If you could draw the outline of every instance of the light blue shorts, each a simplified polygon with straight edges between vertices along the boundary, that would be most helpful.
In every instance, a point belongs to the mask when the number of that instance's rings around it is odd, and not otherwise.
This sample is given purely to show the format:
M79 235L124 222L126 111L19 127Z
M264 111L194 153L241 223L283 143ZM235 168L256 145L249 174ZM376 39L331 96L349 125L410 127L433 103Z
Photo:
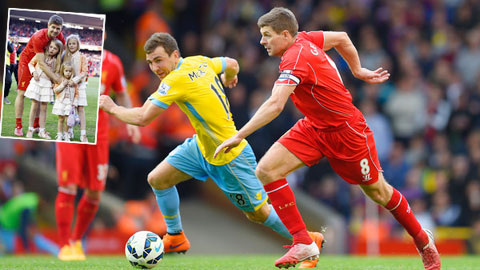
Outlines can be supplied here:
M176 147L166 158L167 162L176 168L198 180L205 181L210 177L227 196L231 202L243 211L254 211L259 209L267 200L267 196L260 181L255 177L255 169L257 165L256 159L251 147L247 144L241 153L233 160L228 164L217 166L208 163L203 156L198 146L195 135L193 138L186 139L184 143Z

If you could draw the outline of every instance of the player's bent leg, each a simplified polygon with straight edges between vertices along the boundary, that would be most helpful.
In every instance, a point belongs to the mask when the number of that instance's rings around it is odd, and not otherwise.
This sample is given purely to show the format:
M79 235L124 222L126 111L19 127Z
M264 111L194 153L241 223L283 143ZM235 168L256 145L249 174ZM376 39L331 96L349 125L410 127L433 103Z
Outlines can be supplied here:
M300 243L309 244L314 241L309 236L302 218L297 208L294 194L285 178L290 173L305 165L302 161L281 144L276 142L266 153L257 166L256 171L256 175L264 185L264 188L276 212L287 229L292 236L294 244Z
M381 172L379 172L378 182L368 185L359 185L368 197L369 196L372 200L385 207L405 229L413 239L417 249L422 257L425 269L433 270L440 269L440 257L433 241L433 236L428 234L421 226L417 220L406 199L402 194L386 182ZM427 252L421 252L425 250Z
M293 244L288 252L274 263L279 268L294 266L298 263L305 260L318 258L319 250L307 232L306 227L296 205L295 197L285 178L288 174L305 165L299 158L292 153L284 146L277 142L271 147L260 161L256 169L256 175L264 185L264 188L276 212L287 229L293 238Z
M186 237L181 222L181 218L179 208L179 197L175 185L192 177L174 167L164 159L148 176L148 182L152 188L156 197L157 203L164 217L167 228L167 234L162 238L166 253L172 252L185 253L190 247L190 243Z

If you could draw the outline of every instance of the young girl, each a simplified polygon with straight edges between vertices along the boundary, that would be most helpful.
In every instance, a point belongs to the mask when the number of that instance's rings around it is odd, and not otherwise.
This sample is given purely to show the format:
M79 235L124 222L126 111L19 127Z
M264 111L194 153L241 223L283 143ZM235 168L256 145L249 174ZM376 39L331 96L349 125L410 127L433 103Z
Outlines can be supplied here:
M66 41L67 47L65 53L64 61L71 62L74 70L75 76L73 79L74 82L78 84L78 88L79 94L77 107L80 120L81 133L80 140L82 142L88 142L86 134L86 130L85 113L84 106L87 106L86 85L87 85L86 80L88 73L88 62L86 58L80 51L80 38L77 34L72 34L67 37ZM73 130L69 129L69 135L73 138Z
M33 125L35 118L35 114L37 111L40 103L40 109L39 122L40 127L38 137L46 139L50 139L50 137L45 130L46 115L47 109L47 104L54 101L54 98L52 88L53 87L52 82L48 76L44 73L40 67L39 59L35 56L33 57L28 66L33 76L28 87L24 95L32 100L29 119L29 127L26 136L28 138L32 138L34 129ZM51 71L58 74L60 70L61 57L63 49L63 45L61 41L57 39L52 39L45 48L44 59L45 63Z
M64 63L61 68L62 80L60 84L55 86L54 90L56 97L52 112L54 114L59 116L58 127L56 139L58 141L70 141L70 137L68 133L67 118L73 108L72 107L77 101L79 94L77 84L73 81L75 72L71 63Z

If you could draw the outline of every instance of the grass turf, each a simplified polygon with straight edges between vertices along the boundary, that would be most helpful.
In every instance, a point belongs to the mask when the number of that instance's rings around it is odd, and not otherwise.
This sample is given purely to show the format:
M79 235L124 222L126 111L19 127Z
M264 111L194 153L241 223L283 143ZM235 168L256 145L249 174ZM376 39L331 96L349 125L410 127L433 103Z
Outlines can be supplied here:
M213 270L233 270L238 269L244 270L248 269L257 270L269 270L278 269L272 264L281 255L234 255L230 256L222 255L213 256L209 255L168 255L153 269L198 270L208 269ZM119 269L134 269L123 256L89 256L86 261L63 262L53 257L47 256L30 256L6 256L0 257L0 269L18 270L22 269L63 269L67 270L74 269L90 270ZM330 269L353 270L362 269L377 270L422 270L423 266L419 257L378 257L374 258L366 257L342 256L321 256L319 263L316 269ZM480 263L480 256L449 257L445 256L442 259L442 269L451 270L468 270L479 269Z
M93 143L95 139L96 129L97 112L98 106L99 77L89 77L87 88L87 100L88 106L85 107L86 129L87 137L90 143ZM16 91L17 85L15 80L12 75L12 84L8 98L12 103L9 105L2 104L2 111L3 109L1 136L3 137L24 138L26 137L18 137L14 136L14 129L16 125L15 110L14 104L17 93ZM46 131L50 133L53 141L57 132L58 116L51 113L54 105L48 104L47 108ZM25 98L24 109L22 120L24 136L28 130L28 125L31 102L30 98ZM80 126L74 126L74 139L71 141L79 141L80 137ZM38 134L34 134L33 139L42 139L38 137Z

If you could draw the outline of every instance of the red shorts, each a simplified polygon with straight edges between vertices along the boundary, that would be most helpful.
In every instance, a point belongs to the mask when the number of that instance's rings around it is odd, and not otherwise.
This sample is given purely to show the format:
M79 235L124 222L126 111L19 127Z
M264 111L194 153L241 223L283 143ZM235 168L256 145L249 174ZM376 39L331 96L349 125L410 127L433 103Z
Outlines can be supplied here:
M18 68L18 80L19 78L18 85L18 89L24 91L26 91L27 88L32 77L33 77L30 72L28 67L28 63L22 62L24 61L19 61Z
M383 171L380 165L377 154L373 134L362 116L358 115L355 120L347 122L342 126L337 128L324 130L314 127L309 120L305 119L300 120L283 136L278 141L308 166L311 166L317 163L325 156L336 173L349 183L367 185L375 183L378 179L378 174Z
M56 143L56 154L57 176L59 186L65 186L73 184L83 188L87 188L93 190L98 190L103 191L105 187L105 183L108 170L109 149L108 145L108 141L97 141L97 145L87 145L71 143Z

